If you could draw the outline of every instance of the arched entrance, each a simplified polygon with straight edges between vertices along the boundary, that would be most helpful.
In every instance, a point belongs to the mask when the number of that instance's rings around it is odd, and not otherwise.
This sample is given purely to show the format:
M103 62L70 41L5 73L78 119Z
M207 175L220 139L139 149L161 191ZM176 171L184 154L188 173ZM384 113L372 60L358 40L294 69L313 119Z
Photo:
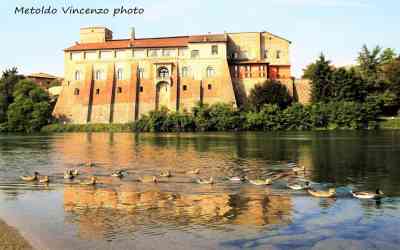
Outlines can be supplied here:
M156 86L156 110L158 110L163 106L168 108L169 104L169 95L170 97L169 90L169 84L166 82L159 82Z

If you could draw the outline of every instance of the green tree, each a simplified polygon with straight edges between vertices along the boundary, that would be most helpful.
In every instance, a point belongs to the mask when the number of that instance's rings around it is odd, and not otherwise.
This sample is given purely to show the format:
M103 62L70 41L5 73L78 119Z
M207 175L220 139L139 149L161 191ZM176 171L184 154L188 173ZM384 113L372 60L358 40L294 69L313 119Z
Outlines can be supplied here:
M318 59L315 63L315 68L313 73L310 77L311 83L311 99L313 103L318 102L324 102L328 101L331 96L332 88L332 75L333 71L329 60L326 60L325 55L321 54Z
M337 101L353 101L364 102L367 92L364 80L357 74L354 68L348 70L344 68L338 68L333 71L332 76L332 89L331 94L332 100Z
M13 94L14 102L10 104L7 113L8 122L7 123L9 131L18 132L24 132L29 133L39 131L42 127L50 122L51 116L51 108L49 102L49 97L47 93L36 85L35 83L29 80L20 80L15 86Z
M379 60L381 65L382 64L388 64L393 63L396 58L396 54L394 49L390 48L385 48L380 55Z
M312 64L307 65L305 69L303 69L303 74L302 78L305 79L311 79L312 77L315 73L316 65L315 63L310 63Z
M2 123L6 122L7 116L7 111L9 106L13 101L13 94L14 88L18 81L19 81L24 78L22 75L18 74L18 70L14 67L15 68L5 70L2 74L2 75L0 79L0 123Z
M263 83L255 85L255 87L251 91L249 96L249 100L254 109L258 111L266 104L276 104L283 109L290 105L292 101L292 97L290 95L286 86L282 84L278 81L272 80L268 80Z

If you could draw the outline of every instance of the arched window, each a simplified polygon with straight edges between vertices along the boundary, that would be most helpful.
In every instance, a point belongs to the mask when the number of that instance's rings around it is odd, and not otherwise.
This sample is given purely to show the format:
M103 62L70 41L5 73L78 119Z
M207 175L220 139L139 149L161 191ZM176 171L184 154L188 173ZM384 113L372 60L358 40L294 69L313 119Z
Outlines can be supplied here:
M165 67L160 67L158 70L158 74L159 78L165 78L169 77L169 70Z
M208 67L207 68L207 77L213 77L215 74L216 73L214 68L210 66Z
M81 80L81 73L78 69L77 71L75 71L74 79L77 80Z
M143 79L144 77L144 70L145 72L144 68L140 67L138 68L139 78L139 79Z
M124 79L123 74L123 69L122 68L118 68L117 71L117 80L123 80Z
M189 74L189 68L187 66L183 66L185 67L182 67L182 72L181 73L182 77L187 77Z
M95 80L103 80L104 78L104 74L103 70L97 70L95 73Z

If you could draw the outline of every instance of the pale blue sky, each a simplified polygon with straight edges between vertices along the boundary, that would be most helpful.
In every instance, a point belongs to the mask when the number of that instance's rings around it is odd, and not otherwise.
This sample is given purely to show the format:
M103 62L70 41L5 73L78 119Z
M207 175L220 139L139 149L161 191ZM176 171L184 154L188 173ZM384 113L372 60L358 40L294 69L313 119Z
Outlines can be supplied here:
M26 0L6 1L2 0L0 4L1 43L0 52L0 71L12 66L17 66L22 73L45 72L63 76L63 49L79 40L79 27L84 26L98 25L110 27L114 34L114 38L127 38L130 26L136 27L136 37L147 37L213 33L247 31L261 31L266 30L289 39L293 42L291 49L291 59L294 76L300 76L305 65L313 61L321 51L337 65L353 64L357 53L363 44L370 46L378 45L394 48L398 54L400 50L400 34L399 30L400 20L400 1L394 0L250 0L243 1L229 0L132 0L128 1L114 0L81 1L44 0L40 1ZM28 16L14 15L15 6L39 7L43 5L61 8L61 6L115 8L123 5L127 7L139 6L145 9L144 16L71 16L59 14L55 16Z

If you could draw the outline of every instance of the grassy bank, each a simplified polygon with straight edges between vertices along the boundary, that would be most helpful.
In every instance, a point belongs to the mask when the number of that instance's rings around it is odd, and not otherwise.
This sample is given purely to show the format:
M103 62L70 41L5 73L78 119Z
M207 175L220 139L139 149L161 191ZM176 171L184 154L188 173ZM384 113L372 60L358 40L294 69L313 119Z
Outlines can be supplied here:
M49 133L62 132L133 132L134 130L134 125L133 123L129 123L127 124L52 124L45 126L41 129L41 132Z
M382 129L400 129L400 117L382 117L379 123L379 127Z

